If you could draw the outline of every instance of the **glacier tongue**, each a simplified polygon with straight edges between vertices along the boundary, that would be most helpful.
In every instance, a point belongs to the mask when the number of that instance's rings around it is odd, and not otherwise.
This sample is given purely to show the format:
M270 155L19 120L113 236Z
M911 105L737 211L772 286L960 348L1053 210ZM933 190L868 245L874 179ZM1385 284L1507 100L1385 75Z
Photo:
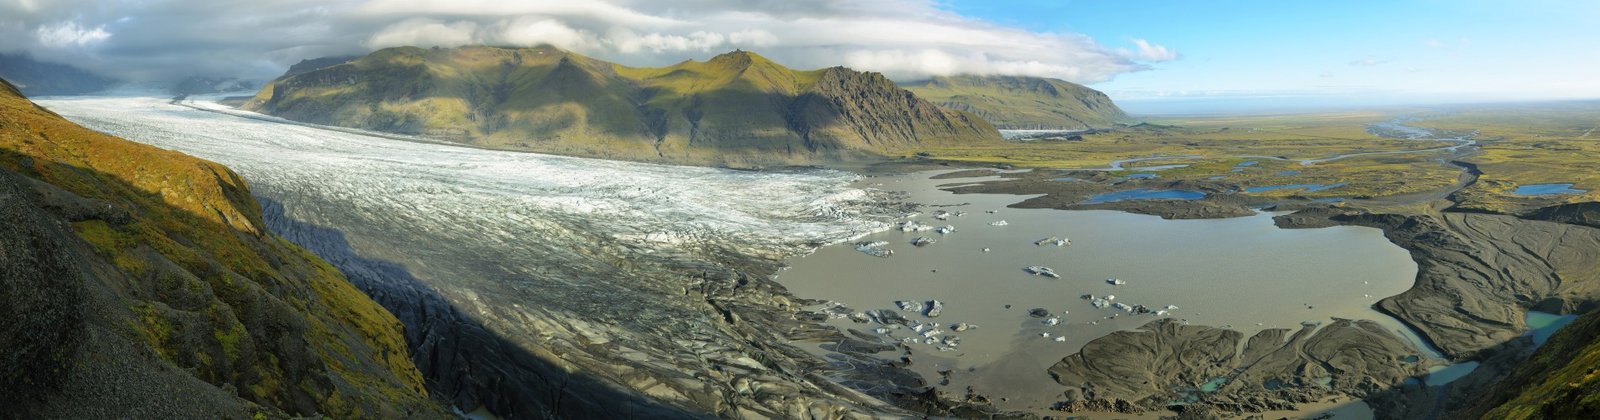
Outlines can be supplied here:
M45 99L41 104L82 125L133 140L223 163L246 177L256 188L313 196L372 213L371 218L408 218L418 228L446 235L494 235L511 243L518 240L502 235L527 230L514 225L579 219L599 222L594 233L644 247L676 246L710 239L763 251L788 252L797 244L832 243L885 227L881 222L857 217L852 209L868 198L865 191L848 186L856 175L838 171L760 172L663 165L488 150L380 138L269 121L275 119L198 101L194 106L226 109L228 113L262 117L251 119L200 111L156 98Z
M796 322L787 315L800 306L764 277L780 265L779 259L888 228L889 216L878 214L877 193L852 187L855 174L824 170L760 172L662 165L487 150L374 136L297 124L201 102L178 104L150 96L40 99L42 105L86 127L225 164L244 177L264 204L273 231L324 256L408 324L408 335L420 328L410 311L435 316L431 310L411 307L403 290L425 290L528 352L563 354L562 360L622 381L624 385L699 410L719 410L696 405L731 398L727 377L694 384L684 366L703 368L730 360L784 360L770 349L749 347L752 341L781 340L783 329L718 326L744 319ZM800 385L812 379L718 368L718 375L742 376L740 380L775 384L793 392L752 403L774 413L819 401L839 401L845 411L858 411L863 401L831 395L828 386ZM767 314L734 314L717 302L736 298L741 308L766 308Z

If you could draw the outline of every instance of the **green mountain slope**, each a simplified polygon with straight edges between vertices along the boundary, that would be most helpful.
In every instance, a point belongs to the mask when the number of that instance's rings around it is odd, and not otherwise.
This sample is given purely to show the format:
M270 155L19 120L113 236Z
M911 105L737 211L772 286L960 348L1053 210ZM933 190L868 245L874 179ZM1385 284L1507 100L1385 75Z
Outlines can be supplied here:
M1526 361L1517 367L1464 414L1487 419L1572 419L1600 417L1600 312L1591 312L1580 317L1557 332Z
M404 47L381 50L347 63L280 78L263 89L245 108L298 121L427 136L487 147L634 160L736 166L796 164L875 156L930 144L1000 141L998 134L987 122L966 112L944 110L900 88L881 75L838 68L809 71L792 70L752 53L736 51L703 62L688 61L664 68L630 68L550 47L520 48L472 47L439 50Z
M235 418L325 415L335 418L442 418L446 413L428 399L419 373L411 360L397 319L350 284L337 270L308 252L262 230L261 210L242 178L218 164L101 134L74 124L26 100L12 85L0 82L0 221L0 340L9 350L0 359L0 375L10 387L0 398L9 416L24 418Z
M1129 117L1103 93L1087 87L1061 80L1035 77L957 75L901 84L907 89L928 100L950 109L966 111L975 114L1001 129L1063 129L1070 130L1112 127L1115 123L1128 121Z

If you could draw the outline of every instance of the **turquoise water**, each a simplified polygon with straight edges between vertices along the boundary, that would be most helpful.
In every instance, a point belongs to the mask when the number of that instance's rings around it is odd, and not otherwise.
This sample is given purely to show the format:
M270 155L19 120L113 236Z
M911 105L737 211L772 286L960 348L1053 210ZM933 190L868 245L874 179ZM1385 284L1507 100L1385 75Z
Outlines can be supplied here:
M1195 200L1202 199L1207 195L1202 192L1182 190L1154 190L1153 189L1137 189L1100 194L1090 198L1085 204L1093 204L1132 200Z
M1317 192L1340 187L1346 185L1345 183L1340 183L1331 185L1317 184L1298 184L1252 187L1246 188L1244 192L1252 193L1256 193L1279 190L1287 190L1302 189L1306 192Z
M1153 173L1137 173L1135 174L1131 174L1126 176L1127 178L1134 179L1151 179L1158 178L1158 175Z
M1285 171L1280 171L1277 175L1284 176L1291 176L1298 175L1302 172L1300 171L1292 170L1289 170Z
M1277 390L1282 388L1284 384L1283 380L1277 379L1271 379L1263 385L1265 389L1270 390Z
M1210 380L1200 386L1199 390L1203 392L1210 393L1215 392L1228 382L1230 378L1224 376L1222 377L1217 377Z
M1570 188L1574 185L1570 183L1552 183L1550 184L1534 184L1518 186L1512 193L1516 195L1527 196L1532 196L1562 194L1574 194L1586 192L1585 190L1581 190Z
M1444 385L1464 377L1469 374L1477 368L1479 364L1476 360L1447 366L1438 366L1430 369L1424 380L1427 385L1432 386L1437 386Z
M1557 331L1577 318L1577 315L1560 315L1534 311L1530 311L1526 314L1525 323L1530 329L1526 334L1531 336L1536 346L1541 346Z

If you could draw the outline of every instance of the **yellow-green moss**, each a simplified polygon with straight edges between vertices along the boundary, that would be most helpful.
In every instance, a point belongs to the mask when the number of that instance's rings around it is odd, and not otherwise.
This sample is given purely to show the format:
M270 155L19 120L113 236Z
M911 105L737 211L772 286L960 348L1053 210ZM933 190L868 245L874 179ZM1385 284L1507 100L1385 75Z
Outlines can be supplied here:
M140 332L152 349L156 350L159 356L167 360L173 360L173 350L167 344L173 333L173 326L157 306L147 302L140 302L131 308L137 317L134 329Z

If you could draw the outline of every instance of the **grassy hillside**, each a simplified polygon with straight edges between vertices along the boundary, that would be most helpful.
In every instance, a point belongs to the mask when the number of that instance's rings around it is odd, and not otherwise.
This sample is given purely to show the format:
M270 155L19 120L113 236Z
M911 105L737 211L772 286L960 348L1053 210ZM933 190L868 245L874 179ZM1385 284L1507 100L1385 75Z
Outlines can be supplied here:
M991 76L957 75L901 84L907 89L926 99L946 108L971 112L1002 129L1065 129L1069 130L1112 127L1116 123L1128 121L1129 117L1103 93L1084 86L1056 79L1016 76Z
M1471 414L1480 414L1483 419L1563 419L1596 418L1600 415L1600 338L1600 312L1592 312L1577 319L1557 332L1526 361L1495 387L1493 392L1483 398Z
M5 291L0 306L53 312L78 322L10 323L0 335L9 344L14 337L60 336L40 358L53 361L53 368L29 371L38 361L0 359L0 375L41 393L9 407L42 417L85 417L222 418L326 415L336 418L432 417L443 413L427 399L420 375L407 354L400 323L325 262L263 229L260 210L243 179L219 164L105 135L76 125L28 101L8 84L0 84L0 202L7 206L9 223L0 240L31 244L0 252ZM32 296L40 287L20 287L26 279L41 279L48 296L75 291L77 299L54 300Z
M688 61L664 68L630 68L546 46L531 48L466 47L451 49L390 48L344 64L280 78L262 90L245 108L300 121L427 136L488 147L620 159L736 166L796 164L883 155L931 144L1000 142L994 127L969 113L941 109L898 87L881 75L840 68L796 72L750 52L735 51L704 62Z

